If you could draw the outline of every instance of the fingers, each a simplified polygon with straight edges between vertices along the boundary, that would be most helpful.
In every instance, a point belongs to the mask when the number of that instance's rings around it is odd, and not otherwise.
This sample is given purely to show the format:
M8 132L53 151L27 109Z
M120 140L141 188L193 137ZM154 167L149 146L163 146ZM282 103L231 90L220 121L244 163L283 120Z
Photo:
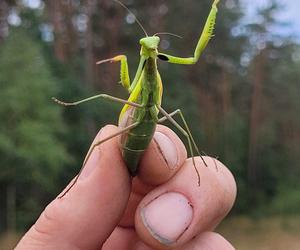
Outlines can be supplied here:
M192 250L196 249L207 250L234 250L235 248L225 239L220 235L216 233L212 232L204 232L196 237L191 241L184 245L184 247L180 247L176 250Z
M121 249L124 250L154 250L158 248L153 248L145 244L145 243L138 239L133 229L123 228L116 228L115 230L109 238L105 243L102 249L105 250ZM194 250L198 249L205 250L233 250L235 249L225 238L218 234L213 232L204 232L197 236L187 243L183 245L171 249L178 250Z
M119 149L118 140L115 138L104 143L100 147L96 147L86 165L78 181L70 191L61 199L54 200L45 210L35 224L24 237L16 249L40 249L47 246L47 249L74 249L95 249L101 246L117 225L126 207L130 191L130 180L127 169L123 162ZM94 143L118 131L117 127L111 126L107 126L100 131L94 142ZM37 248L31 247L38 244Z
M117 227L112 233L105 243L101 249L104 250L133 250L133 248L139 240L134 230L134 229L127 228Z
M205 250L234 250L235 248L225 239L220 235L216 233L210 232L205 232L196 237L186 244L182 246L173 249L176 250L194 250L198 249ZM145 245L143 242L139 241L138 242L134 244L131 248L124 248L122 249L139 250L153 250L155 249Z
M135 225L137 233L144 242L156 249L165 249L167 246L176 248L184 244L200 233L213 230L226 215L230 210L234 202L236 194L236 187L234 179L232 175L226 167L220 162L209 157L204 157L208 167L205 167L199 156L195 161L201 175L201 186L197 186L197 177L191 159L187 160L177 174L168 182L158 187L147 195L141 202L136 212L135 219ZM217 169L214 165L217 164Z

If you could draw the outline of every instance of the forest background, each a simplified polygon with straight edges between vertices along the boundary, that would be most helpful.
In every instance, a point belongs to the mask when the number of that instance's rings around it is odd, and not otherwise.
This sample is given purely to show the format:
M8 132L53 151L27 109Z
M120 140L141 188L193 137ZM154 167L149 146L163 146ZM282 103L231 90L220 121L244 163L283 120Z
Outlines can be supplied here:
M139 40L143 35L133 16L111 0L18 0L0 0L0 234L0 249L9 248L25 230L29 228L43 209L79 170L83 158L93 138L101 127L109 123L116 124L121 105L105 101L93 102L72 108L63 108L52 102L51 97L56 96L65 100L76 100L99 93L106 93L124 98L128 97L119 83L119 64L95 65L96 61L120 54L128 55L130 73L132 78L137 66L139 57ZM246 21L246 13L239 0L223 0L220 4L214 37L198 63L192 66L172 65L162 62L158 62L164 85L163 105L168 112L180 107L185 115L198 144L209 155L216 156L230 168L236 179L238 187L238 197L232 213L219 229L239 249L295 249L300 243L300 146L300 55L299 34L276 32L289 27L290 23L281 21L278 17L285 11L285 2L269 1L263 7L258 9L251 20ZM179 0L154 0L150 1L124 0L125 4L136 14L150 34L167 31L181 35L182 39L162 35L160 50L177 56L191 56L211 6L211 1ZM272 248L269 242L275 242Z

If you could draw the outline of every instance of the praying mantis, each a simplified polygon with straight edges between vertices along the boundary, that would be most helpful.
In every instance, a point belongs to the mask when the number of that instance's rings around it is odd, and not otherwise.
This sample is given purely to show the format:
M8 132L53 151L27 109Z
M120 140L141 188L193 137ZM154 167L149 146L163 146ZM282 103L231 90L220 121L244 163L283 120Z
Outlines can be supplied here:
M119 131L93 144L86 156L83 162L81 170L67 190L60 196L62 197L74 186L77 181L80 174L95 148L99 146L103 143L115 137L120 136L120 145L123 159L127 166L131 177L137 175L139 162L141 157L151 141L157 124L169 120L186 138L193 163L198 179L198 184L200 187L200 175L196 166L194 149L201 158L204 164L207 165L200 153L182 112L179 108L173 112L169 113L164 110L161 105L163 88L161 77L158 71L157 64L157 59L174 64L195 64L199 59L203 51L212 37L217 15L217 5L220 0L214 0L204 27L197 44L193 56L185 58L169 55L158 51L160 40L158 33L152 36L149 36L139 21L125 5L117 0L113 0L122 6L135 17L135 19L143 30L146 36L139 41L141 47L139 64L132 83L130 79L126 55L118 55L114 57L97 62L98 65L107 62L120 62L120 78L122 86L128 91L129 95L128 100L121 99L116 97L105 94L100 94L75 102L63 102L53 97L53 100L62 105L67 106L72 106L97 99L107 99L114 102L124 104L119 117ZM174 116L178 114L184 125L183 127L175 121ZM159 113L163 115L159 119Z

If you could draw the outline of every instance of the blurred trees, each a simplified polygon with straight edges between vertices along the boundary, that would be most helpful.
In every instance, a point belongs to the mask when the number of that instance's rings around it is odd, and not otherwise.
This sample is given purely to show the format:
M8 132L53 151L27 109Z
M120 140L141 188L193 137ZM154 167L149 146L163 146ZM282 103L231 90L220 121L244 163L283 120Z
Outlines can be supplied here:
M1 187L7 187L1 191L1 204L7 204L0 209L7 213L1 213L1 221L3 221L3 215L7 214L7 227L15 230L17 214L19 224L31 222L32 218L41 208L42 201L49 201L43 197L57 191L56 183L59 179L62 168L71 159L65 149L65 145L60 140L65 130L59 108L51 104L49 95L54 95L57 91L54 78L51 74L49 67L46 63L41 52L40 45L27 35L24 30L20 29L15 30L11 29L10 34L1 47L0 58L0 97L1 101L0 114L1 118L0 129L0 152L1 166L0 179Z
M103 92L126 98L126 93L119 84L119 64L94 65L97 60L125 53L128 57L131 79L136 69L139 56L139 40L144 34L136 24L132 15L111 0L78 0L36 1L37 6L30 6L30 1L0 1L0 96L3 104L0 108L1 119L0 130L0 161L1 165L0 180L1 191L0 222L13 228L16 220L20 229L30 225L41 209L78 171L89 143L100 127L108 123L116 123L120 105L104 101L85 104L76 108L63 109L50 102L50 97L54 95L66 100L75 100L91 95ZM275 17L280 8L275 1L257 14L257 21L246 25L242 22L244 15L238 0L227 0L220 3L215 35L198 64L189 66L175 65L158 62L164 85L163 106L169 111L181 108L190 124L197 142L206 153L219 157L233 172L237 180L239 193L235 213L261 213L271 208L275 212L295 212L299 206L299 160L300 151L298 145L300 134L299 113L300 49L298 44L288 37L274 35L272 27L280 25ZM211 1L161 1L122 1L136 14L149 34L160 32L171 32L183 36L183 40L162 34L160 51L180 56L191 56L211 6Z
M290 172L299 173L294 172L299 161L290 162L295 156L286 143L287 134L291 129L290 125L293 124L294 135L296 138L299 131L299 125L297 117L299 103L296 103L298 98L292 97L290 90L295 90L295 85L298 85L300 78L300 74L295 72L294 67L299 67L299 63L292 59L299 53L299 45L294 44L292 40L279 34L272 34L272 29L284 25L276 20L276 16L280 11L281 6L275 1L271 1L270 5L257 13L258 22L247 25L246 31L249 35L248 45L249 44L247 53L251 56L251 60L247 69L248 73L246 79L248 80L250 94L249 99L248 128L249 134L247 164L247 191L245 194L249 203L248 209L252 207L255 210L257 206L266 206L270 200L274 198L282 186L286 188L292 184L291 187L297 183L292 181ZM292 74L293 80L287 77L285 74ZM293 121L289 125L285 122L292 118ZM295 146L295 150L299 153L299 149ZM289 113L288 117L283 114Z

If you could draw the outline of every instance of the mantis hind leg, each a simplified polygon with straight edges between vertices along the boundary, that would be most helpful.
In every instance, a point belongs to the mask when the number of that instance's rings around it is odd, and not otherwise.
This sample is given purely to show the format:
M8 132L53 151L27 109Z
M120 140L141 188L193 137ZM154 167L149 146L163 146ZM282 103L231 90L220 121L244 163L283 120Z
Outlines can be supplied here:
M78 174L67 189L58 197L59 199L65 196L73 187L77 182L87 162L91 156L94 150L97 146L99 146L105 142L117 136L122 134L135 127L140 123L138 122L136 122L132 124L109 136L99 141L92 145L92 146L89 150L84 160L81 168Z
M207 154L207 153L202 150L202 152L201 150L202 154L211 158L212 158L213 161L215 166L216 171L218 172L218 168L216 160L219 160L219 156L214 156L212 157Z
M188 134L195 149L197 153L201 158L203 162L206 167L208 166L205 161L201 154L199 149L194 139L187 123L181 110L179 109L178 109L169 114L170 117L176 116L174 115L179 114L182 121L184 125L185 129ZM162 122L168 119L167 117L164 117L160 119L159 122Z
M201 155L197 146L192 135L185 119L180 109L177 110L169 114L162 108L160 107L158 107L159 111L165 116L157 121L160 123L166 120L168 120L187 138L190 152L191 154L194 168L197 174L198 180L198 184L200 187L200 174L196 166L194 158L194 154L193 147L195 148L198 154L201 158L205 166L207 166L207 165L204 159ZM173 116L177 114L179 114L184 124L185 128L185 129L180 126L172 117Z

